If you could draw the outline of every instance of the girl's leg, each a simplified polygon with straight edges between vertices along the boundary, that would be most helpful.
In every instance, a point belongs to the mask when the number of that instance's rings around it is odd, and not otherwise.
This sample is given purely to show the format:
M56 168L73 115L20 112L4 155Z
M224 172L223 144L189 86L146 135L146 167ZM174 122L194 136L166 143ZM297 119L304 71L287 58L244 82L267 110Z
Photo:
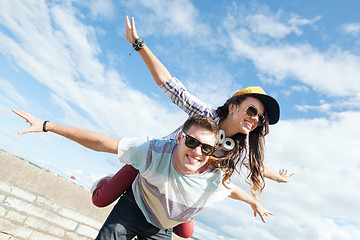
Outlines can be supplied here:
M92 195L92 203L98 207L105 207L109 205L122 195L132 184L139 171L130 165L125 165L110 179L106 178L102 179L97 185Z
M185 238L189 238L193 235L194 229L194 219L192 218L186 222L178 225L173 228L173 233L174 233L180 237Z

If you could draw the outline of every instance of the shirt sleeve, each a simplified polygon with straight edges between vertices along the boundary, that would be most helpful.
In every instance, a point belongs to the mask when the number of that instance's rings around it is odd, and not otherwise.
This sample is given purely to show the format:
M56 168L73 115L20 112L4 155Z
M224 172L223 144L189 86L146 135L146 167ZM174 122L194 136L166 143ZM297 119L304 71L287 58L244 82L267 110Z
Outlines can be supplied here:
M148 160L149 142L150 144L149 138L145 137L147 138L122 138L119 143L118 148L118 157L120 162L134 166L134 168L138 169L141 173L145 169L147 164L146 164Z
M201 115L207 116L215 118L215 110L210 105L206 104L190 93L187 90L183 84L176 78L172 78L160 86L160 90L167 96L170 98L173 103L174 103L187 113L189 117L190 117L196 114Z

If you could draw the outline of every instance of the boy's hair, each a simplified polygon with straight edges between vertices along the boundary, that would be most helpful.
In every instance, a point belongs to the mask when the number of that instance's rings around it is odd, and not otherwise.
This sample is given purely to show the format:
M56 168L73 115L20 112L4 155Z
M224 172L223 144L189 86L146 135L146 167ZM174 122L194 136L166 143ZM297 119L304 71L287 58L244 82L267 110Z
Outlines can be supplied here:
M217 124L212 118L200 115L194 115L187 119L188 120L184 123L182 131L183 130L186 133L190 128L190 127L194 125L199 126L215 134L216 139L218 139L218 128Z

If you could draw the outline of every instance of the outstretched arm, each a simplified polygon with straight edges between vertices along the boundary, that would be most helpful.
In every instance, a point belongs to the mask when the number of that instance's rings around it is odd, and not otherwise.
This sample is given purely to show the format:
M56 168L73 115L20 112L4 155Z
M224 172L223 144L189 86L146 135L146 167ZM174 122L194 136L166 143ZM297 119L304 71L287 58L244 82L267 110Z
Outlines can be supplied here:
M168 70L167 69L160 61L151 51L146 45L141 49L140 48L139 53L150 72L153 77L155 81L159 86L163 84L165 82L171 79L172 77ZM125 37L128 42L132 45L133 45L134 41L139 38L139 37L136 31L134 18L132 16L131 20L131 24L127 15L126 17L126 30Z
M291 173L290 175L287 175L288 171L285 169L283 169L279 170L279 173L276 172L268 166L269 165L264 164L264 168L263 171L264 177L265 177L274 181L276 181L280 183L286 183L293 178L294 174L295 173Z
M251 205L252 208L254 212L254 214L255 218L257 213L261 218L264 223L266 222L265 220L265 216L273 215L271 212L263 208L262 207L256 200L239 187L233 184L232 193L228 196L231 198L238 200L243 201Z
M78 128L66 126L50 122L46 122L46 130L57 134L67 138L80 144L83 146L93 150L101 152L105 152L117 154L117 150L119 142L122 139L117 138L113 138L103 134L90 131ZM29 113L19 110L13 110L13 112L23 118L29 123L30 123L30 127L19 131L18 134L23 134L33 132L43 132L43 125L45 121L37 118Z

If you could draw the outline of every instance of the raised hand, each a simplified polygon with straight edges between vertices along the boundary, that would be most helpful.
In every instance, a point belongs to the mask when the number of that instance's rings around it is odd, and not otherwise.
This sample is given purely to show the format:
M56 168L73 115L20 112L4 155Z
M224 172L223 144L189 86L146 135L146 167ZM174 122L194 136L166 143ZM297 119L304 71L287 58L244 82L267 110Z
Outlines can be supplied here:
M126 27L125 38L132 46L134 42L134 41L139 38L139 37L136 31L134 17L131 18L131 26L130 23L128 16L126 16Z
M39 119L28 113L20 110L12 110L13 112L21 117L26 120L26 122L30 123L30 127L26 129L23 129L18 132L18 134L23 134L33 132L42 132L43 130L43 128L44 120Z

